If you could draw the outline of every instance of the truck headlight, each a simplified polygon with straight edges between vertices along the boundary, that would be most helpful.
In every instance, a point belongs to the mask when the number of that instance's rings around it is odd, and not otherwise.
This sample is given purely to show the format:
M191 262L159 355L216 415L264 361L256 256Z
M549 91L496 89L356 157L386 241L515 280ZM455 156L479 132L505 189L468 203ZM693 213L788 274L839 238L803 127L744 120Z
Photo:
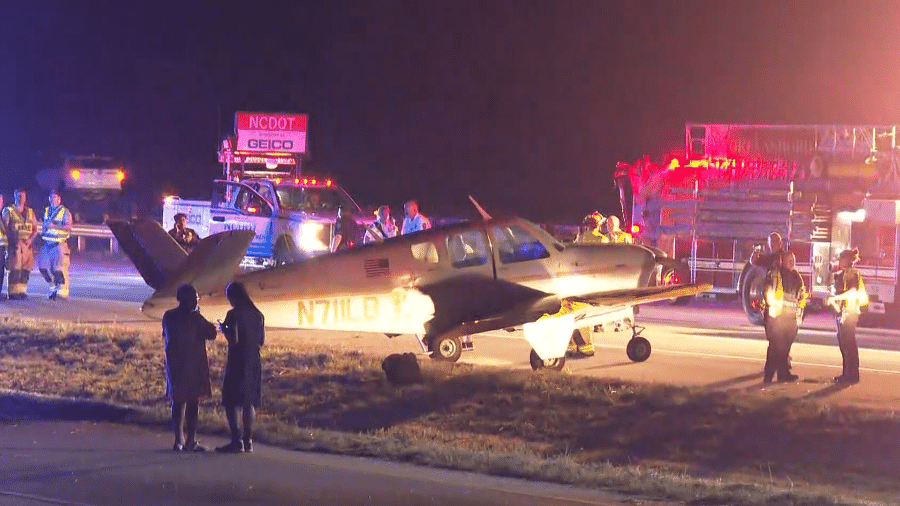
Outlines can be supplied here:
M297 241L300 248L305 251L318 251L330 248L323 240L323 231L325 228L322 223L312 222L301 223L299 227Z

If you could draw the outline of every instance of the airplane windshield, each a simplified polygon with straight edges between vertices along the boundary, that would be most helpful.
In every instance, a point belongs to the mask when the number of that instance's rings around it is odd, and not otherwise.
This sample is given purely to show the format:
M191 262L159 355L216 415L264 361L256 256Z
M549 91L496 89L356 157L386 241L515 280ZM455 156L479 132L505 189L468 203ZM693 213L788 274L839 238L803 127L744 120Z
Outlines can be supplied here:
M344 212L359 213L360 209L352 199L340 188L313 188L294 186L277 186L276 193L282 209L311 212L320 211L334 211L343 206Z
M523 220L530 225L531 225L538 240L545 244L549 246L553 246L557 251L562 251L565 249L565 245L548 232L539 226L526 220Z

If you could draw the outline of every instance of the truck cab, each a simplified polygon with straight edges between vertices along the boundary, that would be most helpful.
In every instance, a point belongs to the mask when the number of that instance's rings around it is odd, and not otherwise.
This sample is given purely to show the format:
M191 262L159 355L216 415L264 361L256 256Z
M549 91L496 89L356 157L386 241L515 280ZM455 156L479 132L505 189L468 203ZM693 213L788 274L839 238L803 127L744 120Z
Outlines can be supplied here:
M202 237L228 230L255 230L255 237L247 251L244 267L259 268L288 263L329 252L338 210L351 214L360 222L372 221L372 217L363 219L360 207L342 188L329 179L307 178L284 179L250 178L240 181L216 180L211 201L192 201L169 197L165 202L163 216L164 227L169 230L174 224L174 214L183 213L188 216L188 225Z

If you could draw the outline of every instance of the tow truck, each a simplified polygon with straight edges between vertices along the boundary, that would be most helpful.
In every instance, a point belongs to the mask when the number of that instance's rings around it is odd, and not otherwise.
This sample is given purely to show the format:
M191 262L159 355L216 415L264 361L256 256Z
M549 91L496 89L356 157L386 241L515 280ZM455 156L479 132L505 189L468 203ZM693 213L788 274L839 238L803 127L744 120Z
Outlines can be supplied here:
M163 226L168 230L174 226L174 217L178 212L187 215L187 226L194 229L201 238L226 230L255 230L255 236L247 251L242 267L246 269L266 268L329 252L338 210L353 215L360 223L370 223L374 218L363 218L360 206L332 179L302 175L305 149L306 116L280 113L236 113L236 135L223 140L218 156L223 166L223 179L215 180L211 201L187 200L174 196L165 197L163 209ZM290 147L294 152L262 150L275 145L281 148Z

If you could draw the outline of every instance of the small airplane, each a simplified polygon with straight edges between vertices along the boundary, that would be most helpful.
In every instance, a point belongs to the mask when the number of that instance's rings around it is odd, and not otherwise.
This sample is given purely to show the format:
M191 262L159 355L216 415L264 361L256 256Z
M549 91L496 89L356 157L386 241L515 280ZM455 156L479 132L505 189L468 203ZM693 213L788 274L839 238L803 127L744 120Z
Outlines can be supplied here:
M165 311L176 306L175 293L179 285L190 282L201 295L201 304L206 318L223 318L230 306L223 292L230 280L242 281L270 327L379 332L387 335L416 334L423 352L438 360L454 362L473 347L470 335L521 326L531 347L531 368L563 369L567 344L579 327L632 329L626 352L633 361L645 361L652 349L634 325L634 305L708 291L709 285L660 285L655 282L673 262L661 251L635 244L563 244L537 225L519 217L492 218L474 202L484 220L438 227L331 254L253 272L241 273L238 267L255 232L244 230L223 231L203 239L188 255L155 220L109 222L112 232L154 294L142 304L142 313L159 320Z

